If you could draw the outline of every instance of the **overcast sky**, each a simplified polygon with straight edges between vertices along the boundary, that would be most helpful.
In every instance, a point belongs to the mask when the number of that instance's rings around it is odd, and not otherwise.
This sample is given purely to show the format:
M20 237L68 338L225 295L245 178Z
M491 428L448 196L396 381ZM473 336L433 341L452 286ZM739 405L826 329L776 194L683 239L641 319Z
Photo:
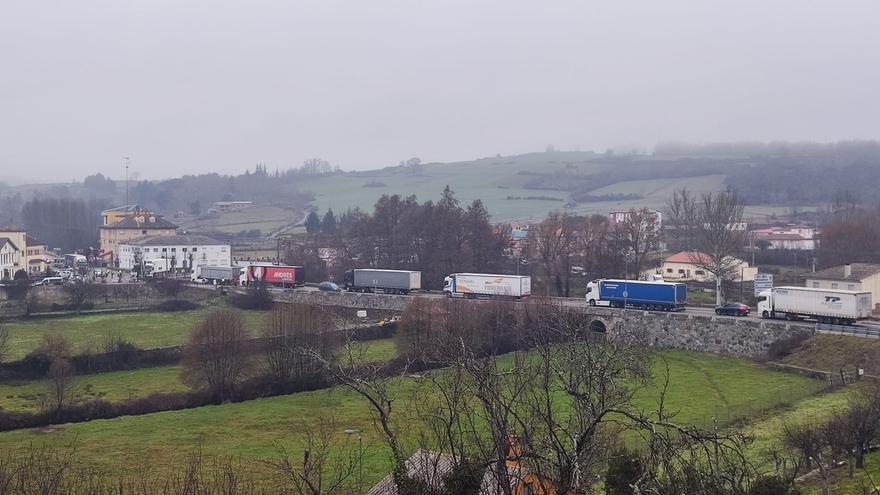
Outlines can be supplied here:
M598 149L622 145L649 148L658 141L799 140L874 139L880 132L880 3L876 0L587 1L583 0L340 1L326 0L220 1L148 0L5 2L0 15L0 178L45 182L78 178L99 171L119 179L121 157L128 154L141 178L159 178L211 171L237 173L260 162L284 168L318 155L346 169L380 168L417 155L424 161L446 161L541 150L551 143L560 149Z

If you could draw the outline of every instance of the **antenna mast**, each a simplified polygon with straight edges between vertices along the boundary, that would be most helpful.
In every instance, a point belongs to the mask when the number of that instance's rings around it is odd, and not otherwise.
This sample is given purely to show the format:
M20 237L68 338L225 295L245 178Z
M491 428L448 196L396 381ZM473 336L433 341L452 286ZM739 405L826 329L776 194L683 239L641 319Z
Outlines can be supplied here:
M125 170L125 190L126 194L125 199L125 205L128 206L129 204L129 176L130 156L123 156L123 162Z

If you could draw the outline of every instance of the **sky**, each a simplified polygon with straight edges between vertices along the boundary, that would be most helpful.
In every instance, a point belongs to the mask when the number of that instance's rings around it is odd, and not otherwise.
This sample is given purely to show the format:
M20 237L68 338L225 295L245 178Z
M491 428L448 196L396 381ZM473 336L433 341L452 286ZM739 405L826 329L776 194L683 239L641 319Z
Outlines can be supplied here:
M630 147L648 150L658 141L731 141L876 139L880 130L880 3L875 0L700 0L626 1L550 0L357 1L313 0L190 1L182 0L5 2L0 15L0 180L46 182L79 179L97 171L121 179L123 156L129 156L134 177L157 179L192 173L238 173L259 163L283 169L317 156L348 170L379 168L416 156L429 163L544 150L550 144L563 151Z

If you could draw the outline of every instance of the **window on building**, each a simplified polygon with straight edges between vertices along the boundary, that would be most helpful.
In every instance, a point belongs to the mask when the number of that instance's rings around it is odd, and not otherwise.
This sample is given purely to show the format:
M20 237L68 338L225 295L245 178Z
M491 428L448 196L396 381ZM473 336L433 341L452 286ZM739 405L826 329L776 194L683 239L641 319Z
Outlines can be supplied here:
M839 288L839 284L837 283L832 283L831 285L831 289L837 289Z
M173 253L176 252L176 248L172 247L171 249L171 253L172 251Z
M673 269L671 268L667 268L666 271L668 273L673 273Z
M167 248L163 248L160 250L164 253L168 252L167 251Z
M142 230L142 235L146 235L147 234L147 230Z
M820 285L819 282L814 282L816 281L812 282L812 287L815 288L819 288Z
M153 252L156 253L154 252L158 252L158 248L153 248Z
M182 248L182 252L184 252L184 253L188 251L188 248L184 247Z
M703 275L706 273L702 270L696 270L695 273L695 275Z
M678 274L682 274L682 276L685 272L685 270L683 269L679 269L678 272Z

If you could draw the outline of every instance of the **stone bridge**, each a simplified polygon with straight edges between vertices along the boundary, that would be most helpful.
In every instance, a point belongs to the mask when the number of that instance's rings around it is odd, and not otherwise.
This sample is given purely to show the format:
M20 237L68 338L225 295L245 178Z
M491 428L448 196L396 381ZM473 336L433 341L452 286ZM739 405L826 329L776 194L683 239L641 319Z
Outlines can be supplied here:
M650 346L745 356L756 358L763 357L773 342L800 332L813 332L813 325L804 323L697 314L682 312L677 313L614 309L582 305L576 300L564 300L566 305L576 307L590 316L590 329L595 332L604 333L607 339L642 343ZM415 297L409 296L350 293L332 293L312 291L293 291L277 295L278 300L308 304L385 311L402 311Z

